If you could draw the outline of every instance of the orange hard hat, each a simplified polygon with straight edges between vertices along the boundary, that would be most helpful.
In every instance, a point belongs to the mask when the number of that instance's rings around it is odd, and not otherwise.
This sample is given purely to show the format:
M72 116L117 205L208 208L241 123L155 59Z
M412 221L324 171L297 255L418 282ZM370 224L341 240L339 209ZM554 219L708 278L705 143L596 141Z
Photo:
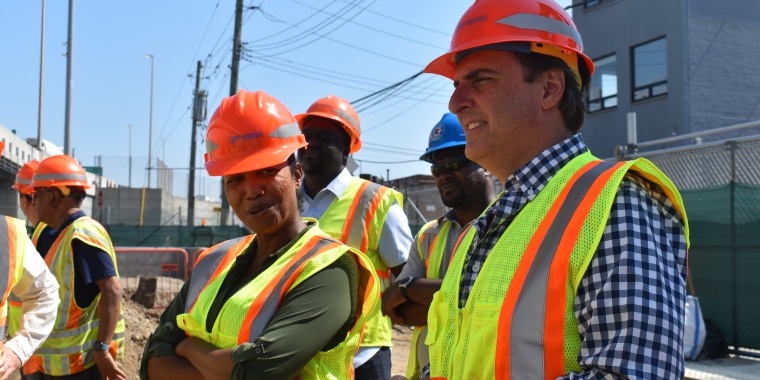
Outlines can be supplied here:
M63 187L68 186L81 187L85 189L90 188L85 171L82 167L73 157L66 155L55 155L47 158L42 161L34 172L31 185L32 188L41 187Z
M360 150L361 146L361 142L360 138L361 130L360 122L358 114L347 100L334 95L330 95L326 97L318 100L310 106L306 113L295 116L298 121L301 129L308 118L312 116L321 117L336 121L341 124L344 129L351 138L350 153L354 153Z
M459 60L470 51L496 49L527 53L534 52L553 56L561 59L567 63L581 80L578 68L578 57L582 58L589 70L589 76L595 71L593 61L584 53L581 36L572 20L562 7L552 0L476 0L474 4L467 10L458 23L453 35L449 52L435 59L425 68L424 72L438 74L454 80L454 69Z
M38 160L33 160L23 165L21 169L17 172L16 177L14 184L12 188L17 190L24 194L30 194L35 191L31 185L33 176L40 163Z
M262 91L254 92L241 90L235 95L224 99L211 118L208 127L206 138L205 168L210 176L231 175L275 166L284 162L300 148L308 145L295 119L287 108L278 100Z

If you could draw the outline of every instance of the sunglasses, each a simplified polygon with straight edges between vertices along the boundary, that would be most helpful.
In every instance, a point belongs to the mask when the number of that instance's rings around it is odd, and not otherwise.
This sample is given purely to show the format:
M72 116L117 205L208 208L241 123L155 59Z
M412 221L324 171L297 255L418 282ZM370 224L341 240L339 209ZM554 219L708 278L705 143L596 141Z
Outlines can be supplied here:
M444 169L446 169L453 172L469 165L471 161L464 156L456 156L445 159L441 162L436 162L432 164L430 169L433 176L437 178L439 177Z

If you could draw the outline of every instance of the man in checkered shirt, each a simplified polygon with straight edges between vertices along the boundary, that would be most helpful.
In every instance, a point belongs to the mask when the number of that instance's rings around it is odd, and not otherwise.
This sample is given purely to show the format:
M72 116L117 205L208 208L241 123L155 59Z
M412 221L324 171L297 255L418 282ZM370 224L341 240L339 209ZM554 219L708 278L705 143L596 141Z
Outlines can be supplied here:
M468 247L464 242L455 255L465 255L461 273L450 270L445 281L458 281L458 294L445 305L456 304L463 311L473 293L473 288L488 266L489 254L518 214L544 190L555 175L572 160L588 151L579 131L587 111L585 101L594 64L583 54L579 35L566 13L550 0L481 0L473 5L462 18L454 35L450 52L431 63L425 71L453 78L455 88L448 109L457 115L466 132L466 155L504 182L505 190L473 225L475 232ZM576 289L572 311L581 343L575 368L550 377L560 379L682 379L684 375L683 341L687 246L685 214L661 186L630 171L619 184L597 247ZM467 355L463 361L460 347L453 348L450 359L437 363L447 368L437 368L432 352L436 345L442 345L442 336L426 340L431 346L432 378L468 378L479 369L467 369ZM532 31L570 34L570 39L554 37L559 55L546 51L541 43L519 41ZM511 352L533 349L511 340ZM540 378L511 370L511 379ZM500 363L511 359L495 356L497 378ZM454 341L458 346L463 339L462 334ZM553 34L533 33L542 38ZM523 363L511 363L512 369Z

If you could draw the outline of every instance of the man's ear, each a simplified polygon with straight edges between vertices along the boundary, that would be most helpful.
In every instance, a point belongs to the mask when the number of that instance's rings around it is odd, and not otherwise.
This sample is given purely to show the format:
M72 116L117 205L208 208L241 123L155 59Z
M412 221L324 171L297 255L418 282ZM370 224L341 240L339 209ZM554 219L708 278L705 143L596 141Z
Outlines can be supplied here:
M292 174L294 179L294 182L297 188L300 189L302 185L303 179L303 169L300 163L296 163L294 170Z
M557 106L561 100L564 93L565 84L565 75L563 71L559 70L551 70L542 74L543 82L543 88L541 105L543 110L548 110Z

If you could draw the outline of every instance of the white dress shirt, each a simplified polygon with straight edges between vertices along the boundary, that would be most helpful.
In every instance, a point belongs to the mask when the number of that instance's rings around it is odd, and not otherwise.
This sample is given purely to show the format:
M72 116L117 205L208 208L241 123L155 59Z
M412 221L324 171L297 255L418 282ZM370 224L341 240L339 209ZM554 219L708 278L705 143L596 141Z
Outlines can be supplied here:
M19 323L19 329L10 340L6 341L4 345L18 356L23 366L49 335L53 328L56 318L59 301L58 291L59 285L31 241L27 236L26 241L26 248L21 277L16 286L12 288L12 292L22 300L22 317Z
M406 263L412 242L412 238L406 215L399 205L394 201L385 219L378 243L378 251L381 261L390 269ZM346 168L312 199L306 193L302 185L301 189L304 195L301 207L303 217L309 217L317 219L321 218L333 202L343 194L353 178ZM354 368L361 366L379 351L380 347L360 347L353 361Z

